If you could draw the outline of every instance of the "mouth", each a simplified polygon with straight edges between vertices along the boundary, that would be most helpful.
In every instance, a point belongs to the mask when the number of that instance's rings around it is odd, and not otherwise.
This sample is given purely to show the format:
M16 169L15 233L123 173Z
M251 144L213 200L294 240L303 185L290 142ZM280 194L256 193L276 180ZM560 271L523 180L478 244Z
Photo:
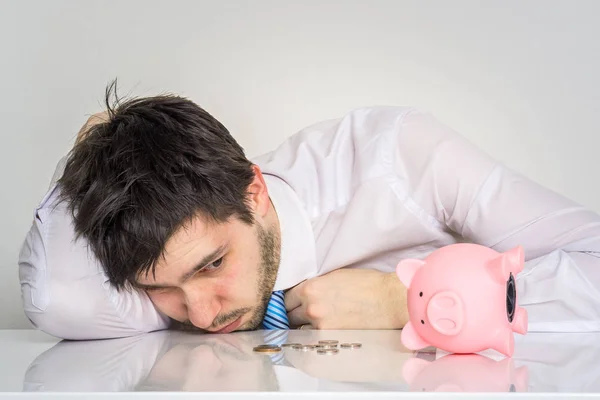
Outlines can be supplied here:
M221 334L224 333L229 333L233 331L238 328L241 324L242 320L242 316L241 316L231 323L220 329L211 333Z

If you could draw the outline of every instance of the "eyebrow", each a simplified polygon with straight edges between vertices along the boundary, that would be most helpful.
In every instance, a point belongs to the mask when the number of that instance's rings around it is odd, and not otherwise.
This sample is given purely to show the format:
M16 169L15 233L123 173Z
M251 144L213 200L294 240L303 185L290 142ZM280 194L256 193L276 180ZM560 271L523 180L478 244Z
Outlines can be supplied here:
M179 281L183 283L193 276L199 271L206 267L209 263L213 262L216 258L226 250L226 245L221 245L216 249L209 254L203 257L199 263L189 271L182 276ZM158 288L167 288L170 286L160 285L151 285L141 284L135 281L134 286L141 289Z

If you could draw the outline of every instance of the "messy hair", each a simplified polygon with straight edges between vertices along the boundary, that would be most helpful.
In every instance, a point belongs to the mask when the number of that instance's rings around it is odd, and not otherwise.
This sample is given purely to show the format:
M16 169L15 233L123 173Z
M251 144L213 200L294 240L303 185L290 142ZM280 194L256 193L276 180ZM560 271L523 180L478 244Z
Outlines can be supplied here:
M242 148L223 125L206 111L188 99L173 95L164 95L140 98L118 99L115 80L106 89L105 101L108 113L108 120L90 127L84 139L77 143L69 155L62 178L58 181L61 201L65 201L72 216L77 237L84 237L105 270L111 284L121 290L128 282L132 284L140 273L153 273L157 262L164 253L165 245L174 232L195 217L200 216L210 223L222 223L234 217L248 224L254 223L248 203L247 190L254 177L253 165L246 157Z

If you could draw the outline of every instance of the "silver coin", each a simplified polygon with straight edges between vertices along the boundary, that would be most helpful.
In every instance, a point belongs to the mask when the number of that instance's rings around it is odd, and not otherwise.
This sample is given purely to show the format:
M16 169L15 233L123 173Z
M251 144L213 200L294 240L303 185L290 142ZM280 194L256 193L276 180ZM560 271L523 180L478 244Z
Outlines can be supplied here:
M319 340L318 344L331 345L336 345L340 342L337 340Z
M315 350L315 346L313 345L302 345L298 347L294 347L296 350L296 348L302 351L311 351Z
M339 350L336 348L330 348L328 349L318 349L317 352L318 354L327 355L334 355L339 353Z
M337 348L337 344L318 344L314 346L318 349L330 349Z
M282 348L292 348L296 346L303 346L299 343L286 343L281 345Z
M342 348L352 349L361 348L362 346L362 344L360 343L343 343L339 346Z

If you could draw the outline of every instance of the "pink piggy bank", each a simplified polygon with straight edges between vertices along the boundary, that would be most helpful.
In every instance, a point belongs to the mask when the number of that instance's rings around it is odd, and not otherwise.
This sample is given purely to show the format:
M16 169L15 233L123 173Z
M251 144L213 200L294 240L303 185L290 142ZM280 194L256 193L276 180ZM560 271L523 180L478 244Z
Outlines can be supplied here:
M407 259L400 262L396 269L396 273L407 289L407 301L409 320L401 334L401 340L404 346L412 350L433 346L452 353L474 353L491 348L511 358L514 350L514 332L525 334L527 330L527 311L517 305L515 277L524 267L524 255L523 248L519 246L504 253L500 253L487 247L475 244L462 243L443 247L430 254L425 260Z

